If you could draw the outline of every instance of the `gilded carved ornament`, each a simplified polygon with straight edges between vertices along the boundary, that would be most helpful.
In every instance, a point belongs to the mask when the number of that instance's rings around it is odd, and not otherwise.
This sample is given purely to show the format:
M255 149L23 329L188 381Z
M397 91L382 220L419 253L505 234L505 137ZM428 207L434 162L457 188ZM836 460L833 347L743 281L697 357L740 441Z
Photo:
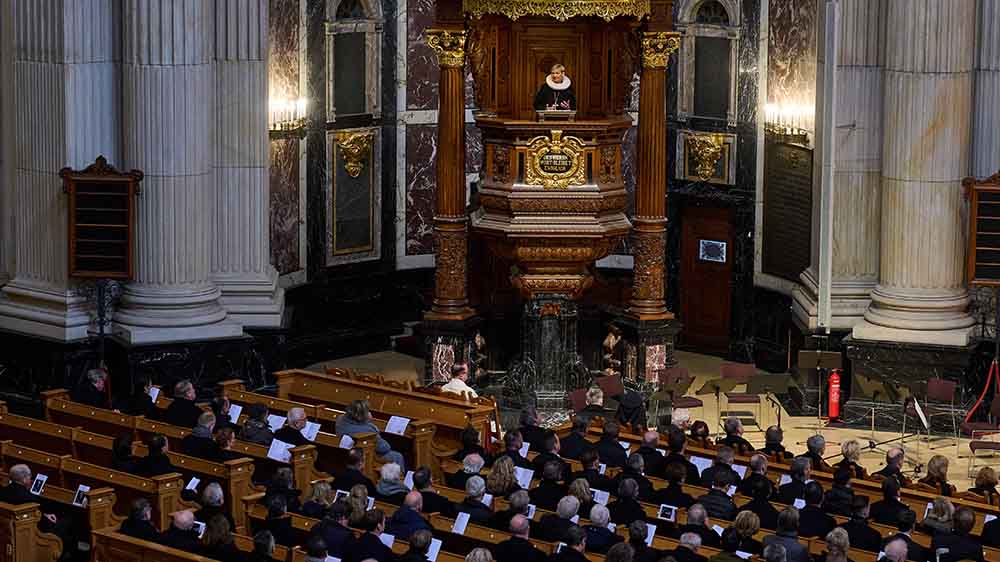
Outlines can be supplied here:
M429 29L425 31L427 43L435 52L438 56L440 66L445 67L458 67L460 68L464 66L466 50L466 32L457 30L452 31L440 29Z
M695 134L687 137L687 145L689 153L696 163L695 172L702 181L710 181L716 174L716 168L723 151L724 140L722 136L717 134Z
M562 130L551 130L551 139L545 136L534 137L529 143L527 149L527 164L525 172L525 183L532 185L540 185L547 189L565 189L572 185L583 185L586 181L586 172L583 162L584 143L581 139L571 136L562 137Z
M568 18L596 16L608 21L618 17L628 16L641 18L650 14L650 0L463 0L463 10L477 19L488 14L504 15L512 20L528 15L547 16L565 22Z
M364 162L370 154L374 137L374 133L370 131L362 132L356 132L342 131L337 132L335 136L336 144L341 150L344 161L344 167L350 177L355 178L359 177L364 168Z
M680 47L681 38L680 33L674 32L643 32L642 37L642 63L644 68L666 68L668 61L670 55Z

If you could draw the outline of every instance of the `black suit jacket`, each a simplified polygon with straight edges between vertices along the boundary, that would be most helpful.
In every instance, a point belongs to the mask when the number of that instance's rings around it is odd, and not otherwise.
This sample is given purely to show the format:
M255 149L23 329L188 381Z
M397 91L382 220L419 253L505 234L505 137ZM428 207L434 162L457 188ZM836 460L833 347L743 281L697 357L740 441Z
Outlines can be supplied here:
M527 425L519 428L521 434L524 442L529 443L529 450L532 451L538 452L542 451L543 441L545 433L544 429L538 426L532 425Z
M137 520L130 517L122 522L118 532L134 538L159 543L162 538L160 533L153 525L150 521L144 520Z
M161 543L165 546L194 553L198 551L200 543L197 531L193 529L182 531L171 525L170 529L163 533Z
M512 537L497 544L493 549L496 562L544 562L547 557L543 552L535 547L529 540L518 537Z
M695 503L694 497L684 492L680 484L671 484L666 487L656 490L650 500L653 504L665 504L686 509Z
M323 539L327 546L328 555L343 560L349 555L355 546L356 541L353 532L348 528L338 523L332 521L326 520L313 527L312 534L319 536Z
M588 448L594 447L591 443L585 439L583 435L573 432L560 440L560 455L566 458L575 459L579 459L583 452Z
M633 558L634 562L659 562L662 553L658 550L645 544L642 540L637 542L630 542L629 544L633 547L635 554Z
M586 525L584 529L586 533L586 547L587 551L603 554L606 554L608 549L615 544L623 541L623 537L611 532L608 528L591 525Z
M370 532L366 532L359 537L350 552L347 559L350 562L360 562L370 558L382 562L393 562L396 558L391 549L383 544L377 535Z
M550 511L554 511L559 501L566 495L567 489L565 485L555 481L544 480L536 487L529 490L529 496L532 504L536 505L538 508Z
M235 521L227 509L213 506L205 506L195 512L194 515L196 520L207 524L214 516L221 515L226 519L230 526L231 530L236 529Z
M531 531L532 537L542 540L555 542L558 541L564 541L565 532L576 524L569 520L562 518L555 514L547 514L542 517L537 524L533 525Z
M928 556L933 557L937 549L942 548L950 549L948 553L941 556L940 562L955 562L961 560L976 560L980 561L984 560L984 553L981 545L968 535L960 535L953 532L935 534L931 542L931 547Z
M854 494L853 490L846 486L833 485L825 494L823 507L828 513L836 515L850 516L851 512L851 504L853 500Z
M195 457L215 462L218 462L222 455L221 449L217 443L211 438L207 437L200 437L190 434L183 438L180 445L184 454Z
M698 525L686 524L679 527L679 534L691 532L698 534L701 538L703 546L707 546L717 548L720 546L721 542L720 536L712 529L703 525Z
M109 405L108 394L103 391L98 391L89 381L85 380L84 382L71 392L71 399L76 402L97 408L109 409Z
M930 556L929 551L921 545L915 542L908 536L902 533L898 533L890 536L883 541L883 552L886 545L896 539L901 539L905 541L907 545L907 560L914 562L924 562L928 560Z
M730 473L733 478L732 483L738 487L741 481L739 474L730 466L725 464L716 463L702 471L701 479L701 485L707 488L711 488L716 474L724 472Z
M643 470L644 474L655 477L663 478L665 466L664 462L665 456L661 454L655 448L642 445L636 452L642 456L644 460L644 466Z
M778 512L770 502L766 500L760 500L754 499L747 503L741 506L741 510L748 510L757 514L760 520L760 524L762 529L776 530L777 524Z
M510 509L495 512L489 521L488 526L495 529L506 532L509 532L510 521L514 516L520 514Z
M616 476L611 493L617 496L618 490L623 481L630 478L636 481L638 487L639 501L647 501L653 495L653 487L651 483L645 475L638 473L627 467Z
M446 497L432 491L421 491L423 502L423 513L439 513L444 516L453 518L456 512L454 504Z
M521 456L518 451L508 451L502 454L497 460L503 456L510 457L515 467L519 467L533 470L532 462L525 457ZM540 477L540 474L536 475Z
M464 490L466 483L471 477L477 475L467 473L463 470L455 473L445 473L445 481L448 487L461 490Z
M679 547L673 550L664 552L664 556L673 556L677 562L707 562L707 558L699 554L694 553L693 551L685 547Z
M766 482L771 491L769 495L772 496L775 494L775 489L773 482L765 476L757 473L749 472L744 479L737 484L737 491L743 495L751 497L753 488L757 481L762 481Z
M697 502L702 504L705 508L710 517L728 520L733 520L738 512L738 510L734 502L726 493L716 489L712 489L706 494L698 498Z
M617 490L614 486L614 481L606 476L600 474L598 470L594 469L586 469L573 473L570 478L570 482L578 478L582 478L586 480L592 490L596 489L616 494Z
M776 500L780 503L792 505L796 499L803 498L806 485L804 482L792 479L792 481L780 486L778 489Z
M602 436L596 445L600 461L610 467L623 467L627 459L627 455L625 451L618 441L606 438Z
M682 454L674 452L668 452L667 456L664 459L664 468L675 462L682 464L686 470L686 476L685 483L692 485L700 485L701 481L701 477L696 466L692 463Z
M793 458L793 455L786 450L782 445L778 444L768 444L759 451L762 453L769 456L778 455L782 458L787 459Z
M818 507L808 505L800 510L800 514L799 537L823 537L836 526L836 520Z
M489 522L493 515L492 510L480 501L466 497L462 502L456 505L457 511L468 513L470 522L476 524L485 525Z
M909 509L907 505L894 498L891 500L884 500L876 502L871 506L869 516L871 520L877 523L893 526L897 524L901 513Z
M610 521L617 525L624 524L628 524L636 520L645 520L645 512L639 502L633 499L625 498L621 498L606 505L610 513Z
M879 533L868 525L867 521L861 519L853 518L839 526L848 532L851 547L874 552L878 552L881 546L882 541Z
M205 411L198 407L194 401L176 397L163 413L162 417L165 423L191 429L196 426L199 417Z
M570 476L570 469L568 464L557 454L550 452L544 452L538 454L532 461L532 468L535 472L536 476L541 477L545 464L551 461L556 462L560 465L560 479L565 480Z
M981 535L982 541L984 546L996 547L1000 547L1000 519L995 519L984 525Z
M136 462L135 471L138 476L149 477L178 472L166 455L162 454L147 456L140 459Z
M295 447L308 444L311 442L302 435L301 431L295 429L288 426L283 426L274 432L274 438L280 441L291 444Z
M744 454L755 450L753 446L743 437L735 435L728 435L717 442L717 444L732 447L737 454Z
M562 548L560 552L551 557L552 562L587 562L587 559L586 555L574 549L567 546Z
M8 503L14 505L22 505L26 503L42 503L44 499L39 496L33 494L24 486L19 483L11 482L6 486L0 489L0 502Z
M295 546L295 533L292 524L291 518L286 516L272 519L266 519L260 526L260 530L267 530L271 532L274 537L275 543L284 546L291 547Z
M343 490L349 492L354 485L363 484L367 488L369 496L375 496L375 484L361 472L352 468L346 468L343 472L336 476L332 487L336 490Z

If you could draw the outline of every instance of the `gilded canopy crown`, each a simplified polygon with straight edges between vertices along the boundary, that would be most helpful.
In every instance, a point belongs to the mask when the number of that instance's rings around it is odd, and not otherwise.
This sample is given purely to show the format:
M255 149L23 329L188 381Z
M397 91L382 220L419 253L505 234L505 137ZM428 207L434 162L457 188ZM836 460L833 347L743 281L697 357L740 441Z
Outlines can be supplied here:
M650 0L463 0L463 10L477 18L487 14L502 15L514 20L527 15L546 16L562 21L575 17L596 16L608 21L618 17L632 17L641 18L650 14Z

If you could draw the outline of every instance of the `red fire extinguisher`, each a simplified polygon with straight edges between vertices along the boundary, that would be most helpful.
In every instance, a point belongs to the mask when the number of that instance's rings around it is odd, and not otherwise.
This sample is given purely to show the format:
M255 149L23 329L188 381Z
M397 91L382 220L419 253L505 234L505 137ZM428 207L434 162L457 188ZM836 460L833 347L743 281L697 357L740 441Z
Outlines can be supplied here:
M828 416L831 421L839 418L840 403L841 395L841 369L833 369L829 377L828 386Z

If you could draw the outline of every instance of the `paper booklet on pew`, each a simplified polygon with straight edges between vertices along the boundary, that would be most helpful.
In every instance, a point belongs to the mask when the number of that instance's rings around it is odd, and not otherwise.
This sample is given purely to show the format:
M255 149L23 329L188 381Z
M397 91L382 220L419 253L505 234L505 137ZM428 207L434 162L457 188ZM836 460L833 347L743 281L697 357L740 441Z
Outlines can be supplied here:
M345 499L349 496L349 492L344 490L339 489L335 491L334 503L335 503L340 500Z
M700 475L703 471L711 466L713 461L707 458L697 456L693 456L688 460L697 467L699 473Z
M470 517L468 512L459 512L456 516L451 532L456 534L463 535L469 522Z
M656 525L647 522L647 533L645 542L647 546L651 546L653 542L653 537L654 539L656 529Z
M749 559L752 557L752 553L737 550L735 554L742 559Z
M721 526L717 525L712 525L712 530L716 532L721 538L722 533L723 535L724 530Z
M996 519L997 519L997 515L987 514L984 518L984 525Z
M367 510L371 511L374 507L375 498L370 496L367 499L366 511Z
M387 547L391 549L395 539L394 535L386 533L379 534L380 541Z
M149 391L148 394L152 402L155 404L158 398L161 389L158 387L152 386Z
M561 552L564 546L565 548L566 544L567 543L562 542L558 542L554 552L555 553L557 554Z
M313 422L307 421L305 427L301 428L300 432L305 438L311 442L315 441L316 438L320 429L320 424Z
M328 555L325 559L324 562L341 562L341 560L342 559L331 556Z
M600 475L604 475L607 469L607 465L603 463L599 464L599 473Z
M427 560L430 562L435 562L438 555L442 546L442 542L440 539L432 538L430 546L426 555Z
M630 443L623 441L619 441L620 446L622 446L625 451L628 452L630 447Z
M880 551L877 555L876 557L876 561L881 560L885 557L885 555L884 551Z
M933 506L933 502L928 502L925 509L924 518L925 519L931 510Z
M241 414L243 407L240 405L235 404L231 404L229 411L229 418L232 423L237 423Z
M526 469L521 467L515 467L515 476L520 487L526 490L529 489L531 481L533 477L534 471L530 469Z
M791 482L791 476L787 474L782 474L779 481L779 486L782 486Z
M185 487L185 490L196 490L200 482L199 478L192 476L192 477Z
M88 499L86 493L90 491L90 487L82 484L78 486L71 503L76 506L83 507L87 507Z
M44 488L45 484L47 480L47 476L43 474L37 474L31 486L30 491L32 494L39 495L41 494Z
M528 504L528 511L527 515L528 519L533 519L537 509L535 505L533 504Z
M579 515L575 515L570 519L572 523L577 524L579 524L579 519L580 519Z
M403 436L410 421L409 418L398 416L393 416L387 421L385 432Z
M656 451L664 457L667 455L666 450L661 448L657 448Z
M675 523L676 519L677 507L671 505L665 504L661 504L658 511L657 518Z
M530 448L530 443L526 442L524 442L522 446L519 450L519 452L520 456L525 457L526 457Z
M740 477L742 479L746 477L747 466L743 465L731 465L733 469Z
M793 505L796 509L803 509L806 505L805 500L802 498L798 498L794 500Z
M484 494L483 497L482 502L485 506L489 507L491 505L493 497L491 494Z
M275 432L284 426L286 418L284 416L280 416L271 414L266 417L270 428L272 432Z
M737 487L735 485L731 485L727 490L727 495L731 497L734 496L737 491Z
M601 490L595 489L591 489L592 496L594 501L602 505L607 505L609 500L610 496L609 492Z
M203 536L206 528L206 523L199 521L194 521L194 529L197 531L199 540Z
M607 529L613 533L616 531L616 524L614 523L608 523L607 525Z
M414 485L413 480L414 471L407 471L404 478L404 484L408 489L412 490Z
M349 449L353 447L355 443L353 439L350 435L343 435L339 444L339 447L343 449Z
M267 457L287 464L290 460L291 455L290 450L293 446L292 444L286 443L274 438L272 442L267 454Z

